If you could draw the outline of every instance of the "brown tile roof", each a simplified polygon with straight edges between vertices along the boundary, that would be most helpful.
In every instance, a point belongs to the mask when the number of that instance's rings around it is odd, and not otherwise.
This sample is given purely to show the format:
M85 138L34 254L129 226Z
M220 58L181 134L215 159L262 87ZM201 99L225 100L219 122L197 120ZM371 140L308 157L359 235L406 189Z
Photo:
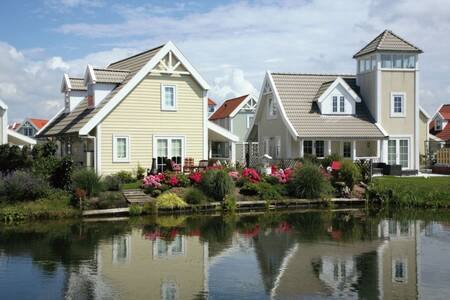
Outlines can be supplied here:
M305 74L271 73L287 116L300 137L319 138L380 138L384 137L383 133L379 130L363 101L356 104L356 115L337 116L322 115L315 100L319 96L325 91L327 86L339 76L344 80L359 94L359 91L356 86L356 80L355 76L347 75Z
M43 119L29 118L28 120L35 125L38 130L45 126L48 122L48 120L47 119Z
M208 106L215 105L217 104L215 101L210 98L208 98Z
M244 95L239 97L238 97L227 100L210 116L209 120L214 120L221 119L229 117L230 114L246 99L248 95Z
M87 90L87 88L84 84L84 79L82 78L78 78L70 77L69 79L71 87L72 90L76 90L85 91Z
M96 79L96 82L103 83L119 83L123 82L123 81L130 72L126 70L107 69L93 68Z
M88 123L90 119L106 105L134 76L160 49L162 46L157 47L111 64L105 69L112 70L128 70L129 72L122 82L98 104L96 108L88 108L87 99L82 100L72 112L68 113L63 113L59 116L40 133L38 137L49 136L54 136L66 134L77 133L82 127Z
M423 51L417 47L395 34L389 30L385 30L355 54L352 58L356 58L376 51L398 51L405 52L422 53Z

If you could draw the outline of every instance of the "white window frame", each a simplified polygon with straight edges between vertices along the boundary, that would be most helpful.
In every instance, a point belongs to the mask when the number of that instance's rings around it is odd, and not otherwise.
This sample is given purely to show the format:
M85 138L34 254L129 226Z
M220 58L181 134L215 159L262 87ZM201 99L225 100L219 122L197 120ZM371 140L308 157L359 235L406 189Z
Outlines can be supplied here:
M131 150L130 152L131 145L131 141L129 136L128 135L114 134L113 137L113 162L116 163L129 163L131 159L131 154L130 156ZM125 158L121 158L117 157L117 140L120 138L125 138L126 140L126 156Z
M332 97L332 111L333 113L337 113L339 110L339 97L335 95L333 96Z
M400 163L400 141L403 140L407 140L408 142L408 164L406 167L402 167L403 170L408 169L410 169L412 165L412 140L413 140L412 136L408 135L403 136L399 135L400 136L392 136L388 139L391 140L395 140L396 142L396 160L395 164L399 165ZM389 162L389 145L387 148L388 158L387 162Z
M392 259L392 282L395 283L407 283L408 281L408 262L407 258L396 258ZM396 274L396 269L395 269L397 261L403 265L404 271L403 269L404 276L403 278L397 277Z
M345 98L343 95L339 97L339 113L345 113Z
M131 238L128 234L127 236L122 236L114 237L113 240L112 254L113 260L113 264L130 262L129 261L131 256ZM125 240L126 250L126 256L127 257L123 258L118 257L119 251L118 247L118 242L122 240Z
M279 159L281 158L281 138L280 136L276 136L274 139L275 147L274 158Z
M176 111L177 109L177 90L176 85L170 84L161 84L161 110L164 111ZM165 97L166 91L165 93L166 88L171 88L173 89L174 101L174 105L172 106L167 106L165 102Z
M251 122L250 120L253 116L253 120L255 116L254 114L248 114L246 119L247 129L249 129L251 125Z
M391 95L391 100L390 117L393 118L402 118L406 117L406 93L404 92L392 92ZM394 102L395 97L402 97L402 111L401 113L395 112L395 100Z
M181 139L182 143L182 147L181 156L182 154L181 161L181 165L183 168L184 164L184 160L186 156L186 146L187 144L186 137L182 135L154 135L153 138L153 142L152 147L153 151L152 152L153 158L157 158L157 141L160 139L167 139L168 141L167 147L168 154L168 158L170 158L170 154L172 149L172 144L171 140L176 139Z
M267 119L270 120L276 119L278 115L278 108L277 106L275 97L272 95L271 94L268 98L267 103ZM275 114L271 113L273 112L273 107L277 108L276 109Z
M185 236L181 235L177 235L176 238L181 238L181 250L182 251L178 252L173 251L175 241L171 241L170 244L168 241L157 238L156 239L153 243L153 258L154 260L158 259L171 258L175 257L184 256L186 255L186 241ZM158 254L158 250L159 244L162 242L166 243L167 247L167 253L163 254Z

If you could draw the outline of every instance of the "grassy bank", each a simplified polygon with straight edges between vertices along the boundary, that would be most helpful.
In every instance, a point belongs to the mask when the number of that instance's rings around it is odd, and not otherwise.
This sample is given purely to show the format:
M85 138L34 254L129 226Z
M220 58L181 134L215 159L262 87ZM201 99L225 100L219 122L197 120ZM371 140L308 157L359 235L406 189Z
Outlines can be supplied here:
M60 192L49 195L51 196L33 201L10 203L4 203L0 204L0 221L11 222L27 220L61 219L66 218L78 217L80 214L79 210L74 208L70 204L70 197L67 193Z
M392 205L402 207L445 208L450 208L450 177L431 177L427 178L421 177L400 177L383 176L374 179L367 190L366 195L370 201L381 201L386 205Z

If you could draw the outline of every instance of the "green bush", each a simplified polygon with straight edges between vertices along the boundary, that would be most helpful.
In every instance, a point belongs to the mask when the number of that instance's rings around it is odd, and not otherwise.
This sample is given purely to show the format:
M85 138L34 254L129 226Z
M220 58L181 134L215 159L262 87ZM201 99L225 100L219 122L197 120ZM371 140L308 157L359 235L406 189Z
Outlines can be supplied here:
M49 141L44 144L38 144L34 146L31 152L33 159L43 158L54 157L56 153L57 149L57 145L54 141Z
M170 209L177 208L182 208L188 206L186 205L188 204L175 194L168 192L162 194L157 198L156 199L155 203L158 208L172 208Z
M207 170L203 175L200 183L200 187L205 194L210 197L217 201L223 201L225 196L233 191L234 187L234 183L226 171L222 170Z
M1 179L2 183L1 183L3 195L0 195L1 197L13 202L18 201L28 201L47 196L50 192L50 187L46 181L42 178L26 172L22 171L15 171L6 176Z
M264 181L270 184L275 185L279 184L279 179L275 176L265 176L264 179Z
M317 164L318 160L316 156L312 154L305 153L303 157L303 158L300 159L300 162L303 163L307 164L308 163Z
M258 188L258 184L254 183L246 182L241 188L239 192L241 194L247 196L253 196L257 195L259 191Z
M86 196L90 197L92 196L96 196L102 191L103 187L101 180L101 176L98 176L93 169L82 168L77 170L73 173L72 180L74 189L81 189L86 191Z
M266 182L262 182L257 186L258 196L263 200L278 200L282 199L282 195L281 194L279 185L272 185Z
M53 174L54 174L59 162L58 158L51 156L53 157L39 157L33 160L32 165L32 173L36 175L46 179L47 180L49 180L52 175Z
M103 178L103 182L104 188L108 191L118 191L121 189L121 185L122 183L120 177L116 175L108 175Z
M288 187L290 195L299 198L315 199L320 198L326 197L332 194L333 188L328 180L324 176L321 171L317 166L310 163L307 163L301 168L295 171L294 174L293 179L289 182Z
M202 204L207 202L207 199L205 195L202 191L197 188L196 188L192 187L194 188L189 188L186 192L184 198L188 204Z
M49 180L50 183L53 187L68 191L70 190L72 185L72 181L73 165L74 163L71 157L65 157L58 161L55 166L51 172Z
M354 188L352 187L361 180L361 173L359 168L352 161L348 160L344 160L342 163L341 168L338 173L339 179L337 180L344 182L350 189Z
M190 181L188 177L184 174L178 174L176 177L178 181L179 186L182 187L187 187L190 183Z
M230 212L234 212L236 210L237 202L236 197L233 195L227 195L225 197L223 205L224 209Z
M119 172L115 174L115 175L119 177L122 183L125 184L135 182L136 180L132 173L127 171L119 171Z
M145 177L146 171L146 169L144 168L138 163L136 171L136 180L141 180Z
M137 204L132 204L129 208L129 215L132 216L138 216L142 214L143 212L143 207Z
M332 154L325 156L320 162L320 163L325 169L329 166L330 166L333 161L341 161L342 159L339 154L333 153Z
M145 214L157 214L158 211L157 208L156 204L153 202L147 202L143 204L143 209L142 213Z
M107 191L99 194L97 205L98 210L99 209L108 209L113 208L126 207L126 202L123 196L120 192Z

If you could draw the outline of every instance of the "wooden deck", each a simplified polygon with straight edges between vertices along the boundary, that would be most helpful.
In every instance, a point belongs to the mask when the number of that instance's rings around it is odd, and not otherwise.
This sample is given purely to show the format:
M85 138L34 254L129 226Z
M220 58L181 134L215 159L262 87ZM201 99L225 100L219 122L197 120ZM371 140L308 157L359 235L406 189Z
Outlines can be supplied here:
M146 194L140 189L132 189L128 190L123 190L123 192L122 193L128 203L133 204L142 204L147 203L153 201L152 197Z

